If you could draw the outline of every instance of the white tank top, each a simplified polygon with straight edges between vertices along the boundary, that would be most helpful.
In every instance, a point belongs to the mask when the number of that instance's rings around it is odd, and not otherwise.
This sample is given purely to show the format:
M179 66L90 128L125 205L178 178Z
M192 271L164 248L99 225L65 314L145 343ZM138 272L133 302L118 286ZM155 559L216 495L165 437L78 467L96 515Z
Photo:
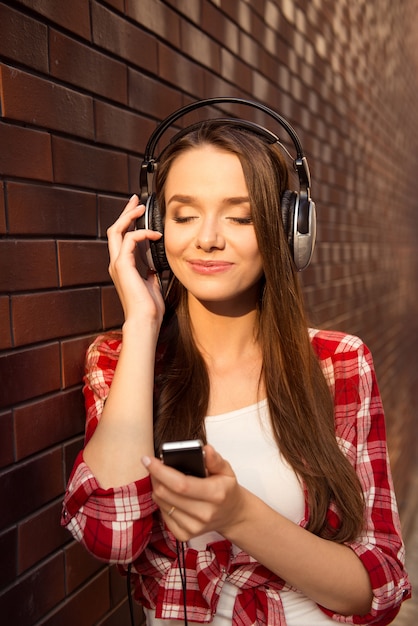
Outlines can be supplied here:
M262 400L257 404L224 414L206 417L205 423L208 442L230 463L240 484L266 502L269 506L298 525L304 517L305 505L303 489L294 471L283 458L276 444L270 423L267 400ZM283 603L287 626L325 626L336 622L323 613L313 601L298 592L284 590L279 592ZM233 607L238 589L226 581L223 586L218 605L217 613L210 626L231 626ZM208 543L222 537L216 533L208 533L188 541L190 546L198 550L203 550ZM147 624L151 626L178 626L179 622L155 619L154 611L146 611ZM235 554L240 550L234 546ZM190 626L196 624L189 621Z

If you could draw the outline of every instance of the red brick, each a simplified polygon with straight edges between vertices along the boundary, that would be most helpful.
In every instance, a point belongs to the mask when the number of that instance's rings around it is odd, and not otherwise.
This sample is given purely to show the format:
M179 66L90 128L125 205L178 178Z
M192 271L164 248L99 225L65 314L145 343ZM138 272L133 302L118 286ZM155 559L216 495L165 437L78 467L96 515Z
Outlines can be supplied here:
M92 98L44 79L39 78L7 66L0 66L2 84L2 113L4 117L25 122L36 126L65 132L77 136L93 139L93 103Z
M53 137L54 165L54 178L57 183L70 184L100 190L125 193L128 187L127 160L126 155L116 151L107 150L58 137Z
M0 6L0 55L6 58L20 63L38 70L47 74L48 68L48 41L47 37L48 31L47 25L39 22L25 15L6 6L3 2Z
M196 99L204 97L203 86L203 74L196 64L170 48L159 42L159 76L170 84L175 85L179 88L189 93L196 94Z
M28 289L38 289L58 286L58 279L56 263L56 250L54 241L40 241L4 240L0 247L0 290L13 292Z
M59 548L65 543L69 541L69 534L67 530L61 526L59 522L62 506L61 498L22 522L18 527L18 573L21 574Z
M20 0L20 2L41 15L88 40L90 39L90 29L91 31L89 5L83 0L73 0L64 4L53 2L46 2L38 0Z
M2 383L0 398L0 407L6 407L42 395L60 388L60 369L59 348L58 343L0 354L0 379Z
M12 318L15 343L18 346L61 337L91 332L95 329L100 328L100 305L99 301L100 295L98 288L86 289L80 289L30 294L21 295L12 297Z
M52 181L52 160L50 134L35 130L8 125L4 123L0 123L0 144L2 148L0 151L0 170L4 176L14 176L48 181Z
M4 467L10 464L15 460L14 455L14 439L13 418L11 412L4 413L0 413L0 467Z
M115 101L127 104L127 69L126 65L107 56L56 31L51 31L50 36L51 75L72 84Z
M15 523L23 517L30 514L62 494L64 489L62 471L62 449L56 449L14 466L0 473L0 492L3 502L7 502L7 507L0 507L0 529L5 528Z
M74 285L105 283L110 281L108 270L109 259L107 243L99 241L66 241L57 241L58 251L58 257L60 280L60 286L66 287Z
M17 528L14 527L9 529L0 535L0 553L2 556L2 566L0 569L0 588L3 589L13 582L17 575Z
M10 304L8 296L0 296L0 350L10 348L12 345L11 329L10 320Z
M130 107L150 116L162 120L183 105L183 101L181 93L175 88L168 87L160 81L128 67L129 101ZM143 146L138 142L137 147L143 154L148 138L148 136Z
M64 596L63 554L59 553L25 576L17 580L15 585L6 590L0 597L0 613L5 624L13 624L21 626L33 626L44 615L48 613Z
M64 340L61 343L61 355L62 385L64 389L81 383L84 375L84 370L85 354L89 345L97 334L96 332L94 335L90 335L79 338Z
M104 564L96 559L89 553L85 549L80 543L72 541L65 549L66 584L66 591L68 595L72 593L90 578L103 568ZM69 537L68 531L66 531Z
M74 626L75 623L79 626L90 626L97 623L110 608L109 593L109 577L108 570L106 567L76 593L68 597L65 602L56 608L53 613L43 620L43 626Z
M148 33L102 6L93 2L92 9L92 16L93 38L95 44L111 52L124 59L128 59L133 64L152 73L157 73L158 68L157 45L156 38Z
M102 288L102 304L103 326L104 329L110 329L119 327L123 324L124 318L122 306L115 288L112 286Z
M9 182L7 185L9 234L16 234L42 235L93 236L97 235L97 218L96 195L90 192L81 192L76 190L66 189L50 186Z
M16 408L14 414L16 458L20 460L34 453L70 438L83 433L85 420L84 403L80 387L56 394Z

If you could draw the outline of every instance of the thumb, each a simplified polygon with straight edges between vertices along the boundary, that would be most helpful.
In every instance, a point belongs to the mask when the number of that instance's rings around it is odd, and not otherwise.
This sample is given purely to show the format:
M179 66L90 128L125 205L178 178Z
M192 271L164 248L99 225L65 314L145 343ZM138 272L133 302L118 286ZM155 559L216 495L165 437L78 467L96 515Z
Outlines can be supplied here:
M205 455L205 463L207 470L209 474L221 474L234 477L235 475L228 461L227 461L209 444L204 447Z

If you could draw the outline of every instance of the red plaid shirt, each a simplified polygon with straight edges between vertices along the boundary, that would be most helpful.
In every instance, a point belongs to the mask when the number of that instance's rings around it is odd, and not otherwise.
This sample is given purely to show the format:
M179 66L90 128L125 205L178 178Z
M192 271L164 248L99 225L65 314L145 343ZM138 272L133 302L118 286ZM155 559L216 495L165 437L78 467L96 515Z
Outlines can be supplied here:
M404 549L401 538L399 520L388 460L384 417L370 352L358 338L336 332L311 330L311 340L335 399L335 420L336 436L341 447L355 468L364 490L366 506L366 524L363 532L350 546L361 560L369 573L374 595L371 612L366 616L340 616L321 607L324 612L340 623L387 625L394 619L403 600L410 596L410 586L404 567ZM84 461L82 451L76 460L65 497L62 522L85 547L99 559L118 564L123 571L129 563L133 563L136 599L145 606L156 610L156 618L184 620L182 588L175 538L162 522L158 508L151 498L151 485L149 477L116 489L102 489ZM229 541L223 540L208 545L206 550L197 551L186 546L185 563L187 578L187 616L190 621L210 622L215 613L223 582L227 580L238 587L233 614L233 626L249 626L259 624L278 626L286 624L279 591L291 587L244 552L233 555ZM121 346L120 333L110 337L99 337L88 351L84 393L87 407L86 442L91 437L100 418L114 373ZM329 510L331 519L338 512ZM307 521L309 513L307 509L303 526Z

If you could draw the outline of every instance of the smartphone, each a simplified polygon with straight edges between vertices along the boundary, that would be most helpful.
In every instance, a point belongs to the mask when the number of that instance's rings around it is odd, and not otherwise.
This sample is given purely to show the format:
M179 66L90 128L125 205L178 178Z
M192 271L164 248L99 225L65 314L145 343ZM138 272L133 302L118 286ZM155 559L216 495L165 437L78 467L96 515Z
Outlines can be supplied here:
M185 474L203 478L206 477L206 472L204 460L203 442L199 439L191 440L171 442L164 443L161 448L160 458L165 464L178 470Z

